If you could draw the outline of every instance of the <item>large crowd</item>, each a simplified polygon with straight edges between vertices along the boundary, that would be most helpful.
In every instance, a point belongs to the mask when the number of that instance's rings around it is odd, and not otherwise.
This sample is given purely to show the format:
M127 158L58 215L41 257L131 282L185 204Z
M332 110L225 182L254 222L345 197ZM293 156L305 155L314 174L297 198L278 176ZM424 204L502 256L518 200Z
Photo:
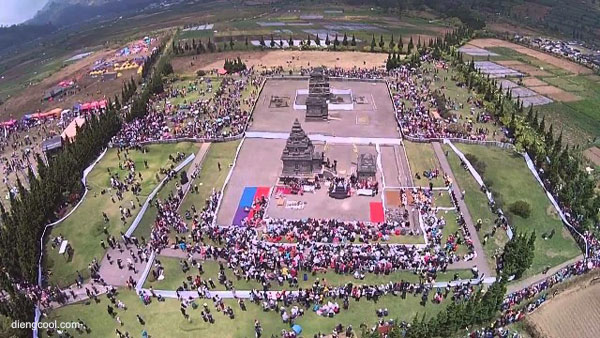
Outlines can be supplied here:
M151 252L159 254L166 249L181 251L185 257L181 262L182 271L197 268L198 276L184 282L177 290L182 315L188 319L187 307L199 307L193 300L180 296L181 291L196 291L199 297L212 300L214 309L233 320L236 311L210 292L216 288L212 277L235 294L234 282L224 270L230 271L236 279L254 282L262 287L251 290L250 300L266 311L278 312L282 321L291 325L307 311L314 311L322 316L333 317L359 300L376 301L385 295L420 297L423 305L429 302L439 303L447 299L458 302L468 299L477 287L469 282L443 288L432 287L440 272L445 272L452 263L477 257L470 234L453 191L449 188L458 230L448 235L444 231L447 221L433 204L434 190L422 188L403 189L400 193L403 206L408 213L408 193L412 196L412 206L422 220L422 230L426 240L425 246L394 244L394 240L409 223L409 216L399 217L403 221L374 224L366 222L346 222L333 219L305 219L301 220L267 219L242 226L218 226L214 221L222 192L213 191L202 207L179 211L185 195L183 187L177 184L175 190L166 198L153 201L157 214L148 241L122 235L122 240L131 257L125 266L117 262L120 269L127 268L135 273L135 262L148 260ZM243 134L250 116L248 109L257 98L258 88L265 74L257 75L251 69L234 78L224 78L219 88L212 88L214 97L176 105L169 103L171 99L185 97L192 91L200 91L196 85L188 89L169 88L149 104L150 110L145 117L126 124L112 142L123 147L119 152L119 166L128 172L123 177L111 172L109 192L114 203L121 201L124 190L139 193L141 176L128 156L128 146L142 149L145 142L184 138L220 139ZM479 125L489 122L488 114L480 113L470 119L437 116L433 111L436 104L431 82L438 81L448 67L446 63L436 62L432 71L403 67L388 72L378 69L327 69L328 76L377 79L387 78L403 134L420 138L455 137L476 140L487 140L494 134ZM559 283L600 266L600 259L577 261L540 282L506 296L502 305L502 315L492 326L472 332L471 337L506 337L509 333L503 327L522 318L546 300L545 291ZM45 309L54 302L64 304L78 296L55 287L41 287L14 282L21 291ZM420 276L420 282L392 281L382 284L363 284L369 274L388 276L400 271L410 271ZM352 277L353 282L335 286L318 278L310 287L298 288L303 274L322 276L334 274ZM29 155L22 154L5 161L5 173L28 161ZM219 264L218 276L203 276L202 261L211 260ZM99 285L107 286L98 273L99 266L97 260L90 265L92 280ZM161 296L151 289L140 291L140 299L146 304ZM158 259L151 270L155 281L164 274L164 268ZM202 317L205 322L214 323L215 319L208 306L203 304ZM377 315L382 320L371 329L389 324L384 320L388 309L378 309ZM593 257L597 257L598 244L594 237L589 236ZM121 310L115 290L109 290L109 300ZM120 241L108 235L107 242L111 248L120 247ZM131 214L129 208L120 207L123 224ZM299 291L266 292L286 286ZM87 296L97 299L98 289L88 289ZM261 326L258 320L255 324L256 337L260 337ZM116 321L120 321L109 304L108 312ZM172 178L175 174L171 167L163 172ZM496 225L506 226L504 219L499 215ZM352 328L336 328L337 332L351 332ZM245 311L244 300L237 301L241 311ZM481 104L470 98L469 103L478 108ZM128 287L133 288L136 282L130 277ZM141 204L131 201L131 210ZM75 284L83 286L80 274ZM10 146L8 137L1 146ZM528 303L527 307L516 309L522 303ZM264 215L259 206L258 219ZM474 278L483 278L474 270ZM303 75L310 73L311 69L304 69ZM449 106L459 105L451 100ZM294 336L286 331L283 336Z
M230 137L236 137L244 132L250 116L250 109L253 103L257 98L259 87L264 78L254 75L252 69L241 73L239 77L229 77L223 78L220 87L213 91L211 86L207 86L207 90L193 86L188 89L169 88L163 93L152 98L148 106L149 111L144 117L125 124L112 141L114 145L133 146L149 142L183 138L218 140ZM192 91L196 91L200 94L197 100L175 105L170 103L171 99L179 97L185 98ZM215 95L207 99L203 98L209 94Z
M464 108L463 103L459 103L449 98L443 103L444 107L451 114L446 114L439 111L437 103L437 94L434 88L434 82L441 81L443 76L447 78L448 65L441 61L434 61L433 70L422 67L418 69L403 66L390 72L388 79L388 84L393 94L393 101L401 128L404 135L420 139L443 138L457 138L484 141L493 138L496 133L481 125L486 123L495 124L488 113L483 112L475 113L476 110L480 110L483 106L482 102L471 97L467 100L471 107L469 116L462 116L458 113L452 111Z

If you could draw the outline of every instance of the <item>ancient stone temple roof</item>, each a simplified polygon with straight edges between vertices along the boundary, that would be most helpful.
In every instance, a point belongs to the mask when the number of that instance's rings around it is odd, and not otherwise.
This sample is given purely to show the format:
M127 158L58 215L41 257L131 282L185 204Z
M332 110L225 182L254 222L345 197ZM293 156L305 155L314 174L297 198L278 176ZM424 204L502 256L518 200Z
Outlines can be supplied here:
M325 73L324 68L315 68L310 75L309 82L309 96L321 96L325 98L325 99L329 99L330 95L329 78Z
M283 151L282 160L295 159L303 159L310 160L313 158L314 150L314 146L311 141L302 128L297 118L293 124L291 132L287 140L286 145Z

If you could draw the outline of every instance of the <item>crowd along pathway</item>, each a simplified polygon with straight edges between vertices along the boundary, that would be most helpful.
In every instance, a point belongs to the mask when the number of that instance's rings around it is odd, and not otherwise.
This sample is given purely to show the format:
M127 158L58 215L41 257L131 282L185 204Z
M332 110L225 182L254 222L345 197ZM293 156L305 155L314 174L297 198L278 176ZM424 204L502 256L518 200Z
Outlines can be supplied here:
M488 264L486 258L484 251L469 211L465 203L459 186L454 176L449 163L439 142L433 142L432 145L444 173L451 179L452 185L452 189L457 197L458 204L468 229L471 234L471 238L476 251L477 257L466 263L470 263L471 266L476 265L479 270L479 272L485 274L485 276L491 276L495 274Z

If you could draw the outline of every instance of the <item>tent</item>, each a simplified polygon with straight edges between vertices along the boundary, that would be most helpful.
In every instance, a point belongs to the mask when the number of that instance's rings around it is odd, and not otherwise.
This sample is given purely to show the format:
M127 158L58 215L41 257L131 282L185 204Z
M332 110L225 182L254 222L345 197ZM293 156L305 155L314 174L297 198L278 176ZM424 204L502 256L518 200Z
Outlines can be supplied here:
M80 127L84 125L86 121L85 118L81 117L77 117L67 126L63 132L62 131L61 137L64 138L74 139L76 135L77 130L77 126L79 126Z
M0 123L0 126L5 127L10 127L15 125L17 121L18 120L12 119L11 120L3 122Z
M62 110L61 108L57 108L53 109L43 113L36 113L31 115L31 118L38 119L53 117L57 118L60 117Z
M302 331L302 330L301 326L297 325L298 324L292 326L292 329L297 335L301 333Z
M227 70L226 70L222 68L220 69L218 69L217 73L220 75L225 75L227 74Z
M80 110L83 111L87 111L91 109L91 104L89 103L83 103L82 105L81 103Z

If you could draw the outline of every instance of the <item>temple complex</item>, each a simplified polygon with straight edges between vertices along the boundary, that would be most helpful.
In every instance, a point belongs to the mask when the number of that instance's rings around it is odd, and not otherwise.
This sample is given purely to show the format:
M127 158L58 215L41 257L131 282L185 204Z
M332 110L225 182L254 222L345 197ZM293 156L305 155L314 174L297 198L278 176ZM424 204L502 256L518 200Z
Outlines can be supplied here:
M297 118L293 124L292 130L288 138L281 157L283 164L282 176L287 177L312 177L315 173L319 173L322 169L323 157L323 152L315 152L312 142L301 127L300 123Z

